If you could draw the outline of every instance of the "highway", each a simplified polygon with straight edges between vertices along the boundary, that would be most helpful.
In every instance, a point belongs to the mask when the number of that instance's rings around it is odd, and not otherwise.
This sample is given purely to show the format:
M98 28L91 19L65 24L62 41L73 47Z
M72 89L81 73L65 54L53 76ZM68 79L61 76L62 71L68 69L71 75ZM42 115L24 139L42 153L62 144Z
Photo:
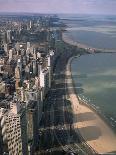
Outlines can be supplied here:
M60 154L60 155L65 154L71 154L88 155L82 150L80 145L81 141L79 140L78 136L73 129L72 125L73 123L73 115L70 102L68 99L66 84L66 76L65 78L66 65L71 53L72 52L65 52L60 56L59 60L55 66L54 74L53 76L52 87L48 93L46 97L46 99L44 103L44 107L43 112L44 112L42 120L43 124L39 131L40 135L40 139L39 150L40 150L39 154L51 154L55 155Z

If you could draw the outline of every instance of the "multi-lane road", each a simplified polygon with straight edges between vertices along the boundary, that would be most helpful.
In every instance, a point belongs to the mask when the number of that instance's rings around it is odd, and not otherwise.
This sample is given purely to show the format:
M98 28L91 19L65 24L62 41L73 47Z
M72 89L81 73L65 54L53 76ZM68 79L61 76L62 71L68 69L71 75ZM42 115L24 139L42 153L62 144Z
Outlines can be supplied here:
M61 54L57 63L55 66L52 84L52 87L48 93L46 97L46 99L44 103L43 118L42 120L43 124L40 130L39 129L40 137L40 142L39 146L40 154L55 154L53 155L61 154L59 155L66 154L78 154L82 155L86 154L87 155L80 146L80 141L72 126L73 122L73 115L71 107L71 104L67 97L67 93L66 82L65 83L67 77L65 75L66 65L68 60L71 55L70 54L71 52L63 51L65 52Z
M67 55L63 54L62 54L59 59L59 60L55 66L53 79L52 86L51 90L48 92L44 105L43 126L41 130L42 134L40 139L44 139L43 142L41 140L41 150L46 150L46 152L50 152L55 150L56 146L59 150L63 150L65 145L67 145L69 144L69 140L70 130L67 130L65 121L66 109L65 101L66 95L65 82L65 70L67 58ZM68 122L67 123L68 125Z

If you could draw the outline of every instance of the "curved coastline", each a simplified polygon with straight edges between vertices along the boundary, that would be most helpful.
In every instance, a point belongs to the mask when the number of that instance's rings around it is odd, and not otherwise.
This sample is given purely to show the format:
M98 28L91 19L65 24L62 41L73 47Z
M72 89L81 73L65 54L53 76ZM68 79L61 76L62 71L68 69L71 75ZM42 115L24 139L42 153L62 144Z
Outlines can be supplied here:
M116 145L115 147L116 141L116 136L112 129L110 128L108 124L102 116L103 115L99 115L95 108L79 99L78 95L76 95L74 84L74 82L72 78L71 67L71 63L75 57L71 57L68 62L67 64L66 71L66 76L68 76L66 83L67 83L68 94L71 102L74 115L74 119L73 117L74 122L73 124L74 128L82 137L87 143L92 148L97 152L99 153L103 153L116 152ZM91 117L87 118L86 114L91 114ZM89 138L93 136L95 138ZM69 83L70 85L70 86L68 85ZM71 85L71 90L70 88ZM77 55L76 57L78 57ZM95 131L96 129L96 133ZM89 132L90 131L92 132ZM96 135L97 134L99 135Z
M111 53L116 53L116 50L114 49L103 49L95 48L85 44L81 43L77 41L74 41L68 37L65 33L62 33L62 39L64 42L74 46L78 46L76 47L84 49L87 50L89 50L91 52L101 52L104 53L102 52Z

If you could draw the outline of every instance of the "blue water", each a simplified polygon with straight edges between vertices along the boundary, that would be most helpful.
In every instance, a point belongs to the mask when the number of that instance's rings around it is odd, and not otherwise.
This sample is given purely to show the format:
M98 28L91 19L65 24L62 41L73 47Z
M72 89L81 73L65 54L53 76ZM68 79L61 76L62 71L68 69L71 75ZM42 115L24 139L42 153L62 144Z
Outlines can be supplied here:
M74 81L76 88L77 93L82 99L87 100L88 104L93 104L96 108L100 112L107 118L111 125L114 129L116 132L116 53L103 53L101 54L84 55L82 56L74 59L71 66L72 68L72 72ZM83 15L71 15L69 16L64 16L62 17L63 21L67 24L68 28L67 27L67 32L65 32L66 35L75 42L78 42L86 44L92 47L104 49L116 49L116 16L105 16Z
M67 25L68 26L67 30L68 31L64 33L71 39L76 42L80 42L87 45L91 47L103 49L112 49L112 50L116 49L116 16L102 16L84 15L72 15L72 16L70 15L69 19L67 15L65 18L65 16L63 17L64 21Z
M74 81L77 93L80 97L81 99L85 99L90 104L94 104L98 110L98 111L102 111L100 112L105 115L105 116L109 121L115 130L116 130L116 53L109 53L105 54L104 53L100 54L94 54L84 55L78 58L75 58L72 63L71 67Z

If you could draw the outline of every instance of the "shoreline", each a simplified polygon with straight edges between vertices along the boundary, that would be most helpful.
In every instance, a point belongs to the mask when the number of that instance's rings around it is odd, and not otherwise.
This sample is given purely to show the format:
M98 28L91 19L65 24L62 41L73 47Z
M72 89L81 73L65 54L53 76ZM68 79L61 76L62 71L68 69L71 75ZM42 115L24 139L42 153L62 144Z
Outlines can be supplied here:
M116 136L113 130L112 129L104 119L92 106L82 101L81 102L78 96L75 92L74 82L73 82L71 70L71 62L72 62L74 58L78 57L79 56L75 56L70 58L67 64L66 72L66 76L68 76L71 78L67 80L67 87L71 103L72 103L72 107L74 115L74 129L76 129L78 134L78 131L83 138L87 144L97 152L100 153L107 153L116 151L116 146L113 144L116 144ZM71 83L69 84L72 85L71 91L68 87L68 83ZM88 119L87 116L85 114L91 114L91 117L88 115ZM96 128L96 133L92 133L93 132L95 131ZM95 138L92 139L92 135ZM91 133L88 132L91 130ZM95 119L93 122L93 118ZM96 135L97 133L98 131L98 135ZM90 140L88 140L88 136ZM79 118L80 120L80 121L78 120ZM85 119L85 121L82 120ZM91 129L92 127L93 129L93 130ZM84 103L79 103L82 102ZM90 118L90 122L89 120Z
M72 39L67 36L67 34L63 33L62 34L62 39L64 42L73 46L78 46L76 47L81 48L87 50L91 53L96 52L98 52L105 53L103 52L108 53L116 53L116 49L103 49L95 48L91 46L81 43L77 41L73 41Z

